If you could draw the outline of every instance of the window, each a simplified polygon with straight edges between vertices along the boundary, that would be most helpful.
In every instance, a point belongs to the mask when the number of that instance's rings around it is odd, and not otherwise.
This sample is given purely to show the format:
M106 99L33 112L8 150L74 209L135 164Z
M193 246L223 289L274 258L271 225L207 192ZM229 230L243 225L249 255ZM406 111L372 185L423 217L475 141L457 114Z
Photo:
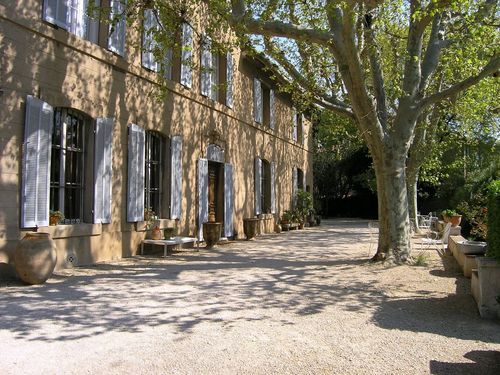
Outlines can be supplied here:
M88 40L97 43L99 31L99 24L98 17L89 17L88 10L89 0L44 0L44 11L43 15L45 20L62 28L80 37ZM96 0L94 5L98 6L100 5L100 1Z
M211 39L205 36L201 40L200 71L200 91L203 96L210 97L212 100L217 101L231 108L233 105L232 89L234 61L231 53L222 53L217 51L213 51Z
M76 110L65 108L54 108L47 103L32 96L27 96L22 159L21 206L21 228L30 228L49 225L49 209L62 211L65 217L64 224L85 222L104 223L111 223L112 141L113 118L97 118L94 124L90 117Z
M165 159L164 152L166 140L160 133L150 131L146 131L145 136L145 158L144 201L145 207L153 210L156 214L161 216L162 212L162 202L164 195L163 178L165 165L164 160Z
M92 186L92 182L86 179L88 173L91 177L92 170L86 158L91 131L90 118L74 110L63 108L57 108L54 113L54 123L52 129L52 136L50 182L50 210L60 211L65 215L63 223L68 224L90 221L89 214L90 207L84 206L85 198L85 186Z
M109 27L100 27L99 18L98 14L89 15L89 0L43 0L43 19L48 22L64 29L73 34L97 44L97 43L122 56L124 55L125 45L125 33L126 29L125 16L125 6L123 0L94 0L94 7L110 8L110 18L111 22Z
M254 77L254 120L258 123L270 128L271 129L275 129L275 124L274 91L264 84L258 79Z
M267 160L256 157L255 162L255 214L258 215L262 213L275 213L276 200L275 197L275 164L267 161Z

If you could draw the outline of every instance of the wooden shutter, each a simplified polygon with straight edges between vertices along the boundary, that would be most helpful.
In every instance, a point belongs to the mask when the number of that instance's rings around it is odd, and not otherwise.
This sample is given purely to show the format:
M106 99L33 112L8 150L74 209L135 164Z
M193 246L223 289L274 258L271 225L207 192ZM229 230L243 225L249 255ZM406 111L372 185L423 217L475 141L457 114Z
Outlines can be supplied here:
M254 78L254 89L253 91L254 97L253 96L254 101L254 121L260 124L262 123L263 114L262 97L262 88L260 80L256 78Z
M198 239L201 240L203 239L203 223L208 220L208 160L200 158L198 161L198 193L199 197L198 218Z
M295 110L293 110L293 122L292 139L295 141L297 141L298 126L297 121L297 114Z
M256 157L254 163L254 180L255 202L255 215L258 215L262 213L261 203L262 189L262 180L261 176L262 172L262 160L258 157Z
M192 84L192 71L191 67L192 59L192 50L193 46L192 33L193 31L190 25L186 23L182 23L182 41L181 64L181 81L180 83L186 87L191 88Z
M53 121L53 108L48 104L32 96L28 96L26 103L25 121L22 160L21 213L21 228L28 228L49 225L49 201L50 179L51 136Z
M165 55L164 70L164 75L165 79L172 80L172 76L173 58L173 52L172 48L167 48Z
M234 195L233 174L233 165L226 163L224 166L224 233L225 237L232 237L234 233L233 228Z
M86 12L87 35L87 39L92 42L97 44L98 43L99 31L99 13L97 9L94 13L89 16ZM101 6L100 5L100 0L95 0L94 4L97 7ZM88 1L89 0L84 0L86 1L85 10L87 13Z
M143 66L147 68L156 72L159 70L159 65L154 55L153 51L156 46L153 33L158 27L158 23L156 18L152 9L146 9L144 12L144 29L143 34L142 57L142 62Z
M301 144L304 145L305 141L305 137L304 128L305 118L304 114L301 114ZM304 185L305 187L305 184Z
M68 7L67 0L44 0L43 6L43 16L44 20L48 22L56 25L65 29L68 29Z
M273 162L271 162L270 167L270 174L271 194L271 213L275 214L276 212L276 164Z
M201 52L201 63L200 84L201 94L207 97L211 95L212 77L212 62L211 41L208 37L204 36L202 39Z
M128 172L127 207L127 221L131 222L144 221L144 187L145 153L145 130L134 124L130 124L128 128Z
M113 118L98 118L96 121L96 126L94 148L94 216L93 223L111 223L111 217L112 183L112 142Z
M269 104L270 112L270 125L269 123L270 129L274 130L275 128L276 119L275 118L275 95L274 90L271 89L270 92Z
M110 17L111 21L108 39L108 49L124 57L125 43L126 25L124 11L125 11L125 7L120 0L110 0L110 9L111 7ZM116 17L119 20L115 20Z
M234 60L230 52L228 52L227 55L226 76L226 104L229 108L233 108L234 103L233 102L233 84L234 64Z
M87 17L86 13L87 9L87 0L68 0L68 31L82 38L86 38Z
M182 195L182 136L173 136L171 140L171 206L170 219L181 219Z
M296 196L298 189L298 171L296 167L293 167L292 178L292 205L295 209L296 203Z

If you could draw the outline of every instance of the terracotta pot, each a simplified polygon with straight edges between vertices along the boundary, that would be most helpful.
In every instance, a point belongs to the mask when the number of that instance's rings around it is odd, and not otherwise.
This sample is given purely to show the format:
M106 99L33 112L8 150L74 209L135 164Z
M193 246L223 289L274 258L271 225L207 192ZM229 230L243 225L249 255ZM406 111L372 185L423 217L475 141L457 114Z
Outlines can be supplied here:
M451 222L452 226L452 227L456 227L460 225L461 221L461 215L454 215L449 218L449 222Z
M245 218L247 219L243 219L244 228L244 232L247 240L250 240L254 238L258 233L259 228L260 224L260 219L258 218Z
M50 226L54 226L57 225L60 219L59 216L49 216L49 224Z
M159 240L162 239L162 231L158 228L160 227L156 226L152 229L151 234L151 239L155 240Z
M56 246L49 233L42 233L34 232L32 233L27 233L23 239L19 243L14 254L15 269L20 278L27 284L43 284L52 274L56 264L57 258Z
M204 223L203 224L203 234L204 240L206 244L206 248L209 249L215 247L220 238L222 224L219 222L206 222Z

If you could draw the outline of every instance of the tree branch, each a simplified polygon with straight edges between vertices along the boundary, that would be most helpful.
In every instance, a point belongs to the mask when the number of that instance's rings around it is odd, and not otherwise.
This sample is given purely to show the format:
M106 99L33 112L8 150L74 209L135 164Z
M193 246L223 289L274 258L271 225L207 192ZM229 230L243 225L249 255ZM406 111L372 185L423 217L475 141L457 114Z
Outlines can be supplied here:
M441 50L449 43L443 40L443 23L444 23L442 14L436 14L433 20L431 32L422 64L422 68L421 79L418 91L423 92L428 84L428 80L435 71L438 65Z
M490 75L497 73L500 69L500 55L495 55L483 69L476 75L470 77L452 86L447 89L440 91L425 98L420 101L419 105L422 109L441 100L448 98L461 92L465 90L474 85L484 78Z

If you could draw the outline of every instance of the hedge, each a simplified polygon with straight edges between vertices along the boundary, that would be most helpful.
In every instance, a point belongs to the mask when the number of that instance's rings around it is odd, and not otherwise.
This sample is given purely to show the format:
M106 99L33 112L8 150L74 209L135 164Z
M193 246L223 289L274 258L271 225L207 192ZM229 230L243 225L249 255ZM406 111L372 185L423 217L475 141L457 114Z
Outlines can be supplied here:
M488 213L487 220L488 224L487 239L487 255L496 258L500 263L500 180L494 180L488 187Z

